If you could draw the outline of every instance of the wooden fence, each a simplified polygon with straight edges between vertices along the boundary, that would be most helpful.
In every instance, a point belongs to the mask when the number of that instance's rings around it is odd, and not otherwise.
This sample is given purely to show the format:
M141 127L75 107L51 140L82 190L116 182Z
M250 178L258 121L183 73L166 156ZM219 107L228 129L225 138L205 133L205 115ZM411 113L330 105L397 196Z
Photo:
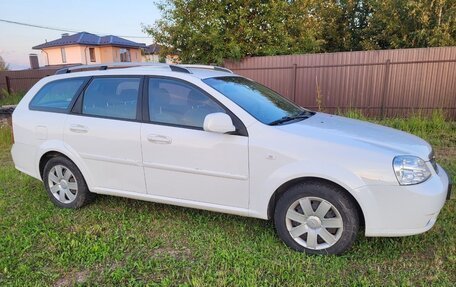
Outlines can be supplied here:
M37 82L42 78L54 74L58 68L47 68L43 69L30 70L10 71L6 71L0 72L0 91L4 90L9 93L14 92L26 92Z
M302 106L317 110L319 109L330 112L344 111L348 109L358 109L371 116L405 116L412 112L428 113L436 109L441 109L451 118L456 118L456 47L408 49L331 53L279 56L253 57L247 58L239 62L226 61L225 66L237 73L255 80L269 87Z

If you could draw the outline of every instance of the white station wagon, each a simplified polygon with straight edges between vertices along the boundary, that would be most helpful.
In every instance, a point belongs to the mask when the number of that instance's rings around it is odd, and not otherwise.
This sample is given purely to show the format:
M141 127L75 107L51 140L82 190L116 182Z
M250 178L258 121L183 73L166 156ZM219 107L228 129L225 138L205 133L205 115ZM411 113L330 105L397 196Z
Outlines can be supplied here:
M364 226L365 236L404 236L425 232L433 226L451 188L447 174L435 161L431 146L420 138L397 130L365 122L308 110L294 104L268 88L223 68L208 66L128 63L124 64L99 65L100 70L88 70L83 66L67 68L41 80L26 94L13 113L14 144L11 152L17 169L44 182L48 195L55 205L65 208L78 208L88 203L95 194L104 194L273 220L279 236L290 248L316 254L339 254L349 249L355 240L360 227Z

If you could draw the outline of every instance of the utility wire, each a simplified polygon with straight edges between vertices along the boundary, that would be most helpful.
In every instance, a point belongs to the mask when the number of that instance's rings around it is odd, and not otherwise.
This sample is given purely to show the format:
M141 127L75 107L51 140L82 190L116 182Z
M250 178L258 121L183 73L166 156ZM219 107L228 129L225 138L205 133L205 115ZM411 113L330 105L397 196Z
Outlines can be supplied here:
M39 25L32 24L14 21L4 19L0 19L0 22L4 22L6 23L19 25L31 27L44 29L58 31L63 32L78 33L82 31L79 31L68 29L52 27ZM140 36L131 36L119 35L119 37L130 38L150 39L150 37ZM100 33L96 33L99 35L107 35L109 34Z

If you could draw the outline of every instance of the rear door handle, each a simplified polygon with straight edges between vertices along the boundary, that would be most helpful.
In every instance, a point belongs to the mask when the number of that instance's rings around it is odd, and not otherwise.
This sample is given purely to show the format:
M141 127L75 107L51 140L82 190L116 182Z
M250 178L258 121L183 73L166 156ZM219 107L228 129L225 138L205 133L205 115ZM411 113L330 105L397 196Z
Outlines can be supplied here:
M88 132L88 128L85 126L77 124L73 124L71 125L70 126L70 131L77 133L86 133Z
M153 134L151 134L147 136L147 140L150 142L160 144L170 144L172 143L172 139L166 136Z

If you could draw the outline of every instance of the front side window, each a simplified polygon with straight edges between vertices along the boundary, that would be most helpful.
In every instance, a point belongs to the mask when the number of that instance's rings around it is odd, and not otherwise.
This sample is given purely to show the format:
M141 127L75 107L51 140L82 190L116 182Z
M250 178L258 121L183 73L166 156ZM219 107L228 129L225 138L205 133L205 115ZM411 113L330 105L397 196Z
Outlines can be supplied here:
M86 80L88 78L69 78L71 79L57 80L49 83L44 86L35 96L30 103L30 108L38 110L62 111L66 111L78 91Z
M110 118L123 119L127 119L131 120L136 119L137 113L137 106L139 93L140 79L138 78L124 78L119 77L119 78L94 78L85 91L83 96L82 109L83 114Z
M190 127L197 128L203 128L205 116L211 113L222 112L226 112L220 105L200 90L187 83L180 81L171 79L155 78L151 78L148 85L149 107L149 117L151 122Z
M209 78L202 80L207 84L231 100L261 122L267 124L281 123L290 120L300 119L304 118L304 114L309 117L312 113L300 107L289 101L277 93L260 84L242 77L229 76L231 77L221 77Z

